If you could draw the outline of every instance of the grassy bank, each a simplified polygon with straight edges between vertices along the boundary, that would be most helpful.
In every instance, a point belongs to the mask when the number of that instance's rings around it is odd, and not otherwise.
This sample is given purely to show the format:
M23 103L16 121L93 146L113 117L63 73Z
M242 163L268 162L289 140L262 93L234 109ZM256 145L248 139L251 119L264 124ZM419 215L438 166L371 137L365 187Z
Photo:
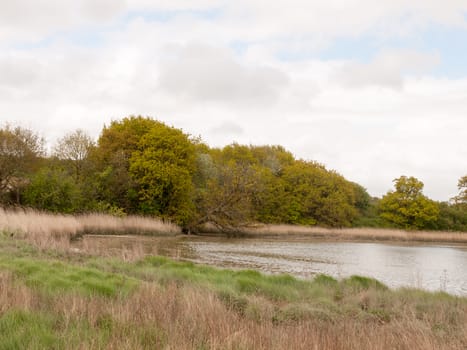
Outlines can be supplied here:
M67 348L172 349L464 349L467 345L467 299L440 293L431 293L410 289L391 290L374 279L356 276L338 281L328 276L319 275L313 281L299 280L287 275L269 276L253 271L234 271L197 265L155 256L148 256L125 261L118 257L108 258L71 250L37 247L27 240L19 239L4 232L0 237L0 349L62 349Z

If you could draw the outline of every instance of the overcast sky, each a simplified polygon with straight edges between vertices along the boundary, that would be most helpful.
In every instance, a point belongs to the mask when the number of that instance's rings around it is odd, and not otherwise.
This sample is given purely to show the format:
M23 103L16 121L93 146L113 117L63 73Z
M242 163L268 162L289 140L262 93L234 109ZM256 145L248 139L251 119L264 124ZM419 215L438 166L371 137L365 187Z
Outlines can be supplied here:
M105 123L131 115L151 116L194 135L200 135L210 146L221 146L234 142L245 144L281 144L299 158L318 161L366 187L370 194L380 196L392 188L392 180L402 175L414 176L425 182L425 194L434 199L447 200L457 193L457 180L467 173L467 0L273 0L78 0L0 0L0 123L10 122L37 130L52 144L66 133L81 127L96 139Z

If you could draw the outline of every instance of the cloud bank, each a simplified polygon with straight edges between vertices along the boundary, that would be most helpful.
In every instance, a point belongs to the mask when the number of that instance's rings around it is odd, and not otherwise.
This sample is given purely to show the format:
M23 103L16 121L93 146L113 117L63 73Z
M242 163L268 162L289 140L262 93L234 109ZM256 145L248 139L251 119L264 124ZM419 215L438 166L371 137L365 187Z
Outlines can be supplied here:
M381 195L392 187L392 179L404 175L415 176L425 182L425 192L436 200L447 200L456 193L457 179L467 173L467 76L451 74L457 67L446 67L450 53L442 46L432 46L429 33L437 32L439 37L446 30L467 36L467 2L459 0L370 1L362 0L317 2L294 0L269 2L258 0L219 1L207 0L176 0L172 1L126 0L47 0L29 1L0 2L0 122L16 122L38 130L52 143L66 132L83 127L96 138L105 123L133 114L153 116L194 135L201 135L209 145L220 146L233 142L257 144L282 144L300 158L318 160L366 187L372 195Z

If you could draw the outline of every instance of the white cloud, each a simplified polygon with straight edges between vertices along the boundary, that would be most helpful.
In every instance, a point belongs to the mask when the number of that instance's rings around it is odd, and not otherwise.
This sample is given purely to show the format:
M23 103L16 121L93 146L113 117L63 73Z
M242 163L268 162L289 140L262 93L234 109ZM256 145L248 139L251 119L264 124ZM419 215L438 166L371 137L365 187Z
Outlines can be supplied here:
M121 13L125 7L125 0L83 0L79 1L67 0L37 0L33 1L23 0L18 0L12 1L2 0L0 3L0 42L13 42L13 40L21 40L27 42L32 42L41 40L45 37L56 32L73 29L85 24L100 23L104 20L109 20Z
M51 141L76 128L85 128L96 138L105 122L132 114L153 116L195 135L201 135L210 145L219 146L233 142L260 144L282 144L298 157L317 160L367 187L373 195L381 195L392 187L391 180L401 175L413 175L425 182L427 194L437 199L447 199L456 192L457 179L466 173L467 148L464 140L467 133L467 79L452 80L430 77L430 71L442 57L433 52L383 50L369 63L304 58L298 61L277 59L277 53L294 54L317 52L336 37L366 35L405 35L433 22L451 26L465 26L466 1L398 0L377 2L368 0L336 1L217 1L211 0L157 1L142 0L136 1L4 1L0 0L0 122L20 122L41 132ZM66 32L60 39L28 49L16 49L14 44L45 39L53 33L95 26L103 43L99 46L78 46L67 40ZM157 11L182 11L164 21L151 21L136 13L148 10ZM213 10L220 12L210 17L195 12ZM122 19L129 10L133 13L126 22ZM236 49L236 42L246 46Z
M274 104L281 92L286 86L288 82L287 76L277 69L266 67L246 67L235 60L231 52L227 50L214 48L201 45L190 45L183 47L174 47L166 50L167 55L159 68L161 73L159 80L160 87L168 93L180 98L193 99L198 102L208 101L232 104L245 104L249 105L266 104Z
M223 136L227 135L232 136L236 136L240 135L244 133L244 129L238 124L234 122L230 121L225 121L220 124L212 128L209 132L217 136Z
M218 11L218 17L206 19L201 16L197 24L210 31L204 33L214 38L217 34L223 38L250 41L277 40L283 46L288 44L298 48L300 41L308 47L322 47L325 41L336 37L347 36L354 37L366 32L379 35L406 35L433 23L449 26L466 26L467 3L463 0L449 0L441 2L437 0L398 0L384 1L362 0L329 0L325 2L302 0L277 0L273 1L253 0L220 1L216 0L176 0L170 1L148 0L37 0L33 1L23 0L10 1L0 0L0 41L22 40L28 42L33 42L54 33L74 29L91 24L100 24L104 21L120 18L125 13L140 13L150 11L162 13L177 11L181 12L171 20L177 21L179 17L196 17L197 12ZM199 33L195 25L190 29ZM185 35L191 36L189 30Z
M352 62L344 63L342 67L337 74L337 79L341 79L342 83L351 87L364 87L369 85L387 87L397 89L402 88L405 75L414 75L426 73L440 62L440 58L438 54L426 54L413 51L404 50L402 51L388 51L380 53L370 62L366 64L364 63Z

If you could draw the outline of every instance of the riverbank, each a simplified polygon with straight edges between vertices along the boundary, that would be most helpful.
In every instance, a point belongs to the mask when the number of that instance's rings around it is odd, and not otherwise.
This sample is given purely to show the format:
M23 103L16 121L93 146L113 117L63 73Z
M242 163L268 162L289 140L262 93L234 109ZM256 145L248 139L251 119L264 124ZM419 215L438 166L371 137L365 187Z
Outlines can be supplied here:
M155 256L135 257L129 260L122 256L105 257L80 251L46 248L38 249L33 245L4 233L0 235L0 348L108 348L131 349L157 348L174 349L311 349L464 349L467 344L467 298L451 296L445 293L431 293L413 289L391 290L377 281L369 278L354 276L339 281L321 274L312 281L296 279L288 275L264 275L254 271L236 271L214 268Z
M428 231L409 231L394 229L372 228L328 228L292 225L258 225L248 228L243 228L236 234L230 234L244 237L261 238L280 238L284 239L291 238L316 238L341 241L361 240L388 241L421 242L461 243L467 243L467 232ZM221 232L217 232L213 229L208 229L205 234L222 234Z

